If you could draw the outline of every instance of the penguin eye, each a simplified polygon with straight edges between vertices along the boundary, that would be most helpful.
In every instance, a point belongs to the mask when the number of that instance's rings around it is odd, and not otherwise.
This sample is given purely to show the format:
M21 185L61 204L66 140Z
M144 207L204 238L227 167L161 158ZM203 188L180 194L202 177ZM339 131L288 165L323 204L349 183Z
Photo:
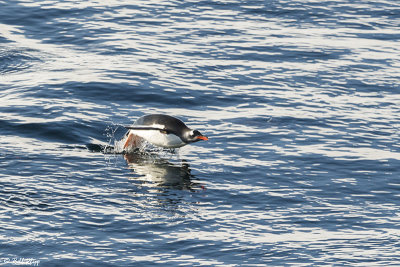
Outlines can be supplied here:
M201 135L199 131L197 130L193 130L190 135L191 137L195 137L196 136Z

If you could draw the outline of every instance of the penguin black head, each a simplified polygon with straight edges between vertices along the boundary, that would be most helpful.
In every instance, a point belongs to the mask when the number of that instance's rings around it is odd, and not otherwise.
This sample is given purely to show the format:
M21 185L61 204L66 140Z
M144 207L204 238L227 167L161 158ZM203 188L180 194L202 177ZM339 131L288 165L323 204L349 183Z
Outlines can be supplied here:
M207 137L203 135L197 130L192 130L189 129L183 134L182 138L183 136L182 140L187 143L191 143L196 142L202 140L208 140L208 137Z

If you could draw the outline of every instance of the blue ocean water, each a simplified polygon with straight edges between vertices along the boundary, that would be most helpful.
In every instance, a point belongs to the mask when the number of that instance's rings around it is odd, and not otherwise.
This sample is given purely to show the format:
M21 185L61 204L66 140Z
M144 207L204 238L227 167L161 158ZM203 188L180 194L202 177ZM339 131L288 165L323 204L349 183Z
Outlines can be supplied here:
M380 266L399 265L400 259L400 93L400 2L392 0L362 1L293 1L281 0L259 1L114 1L8 0L0 3L0 265L13 265L13 259L39 261L38 266L266 266L313 266L317 265ZM208 136L210 140L183 147L174 153L166 152L125 155L101 152L97 147L113 144L125 133L121 125L131 124L137 117L151 113L161 113L176 116Z

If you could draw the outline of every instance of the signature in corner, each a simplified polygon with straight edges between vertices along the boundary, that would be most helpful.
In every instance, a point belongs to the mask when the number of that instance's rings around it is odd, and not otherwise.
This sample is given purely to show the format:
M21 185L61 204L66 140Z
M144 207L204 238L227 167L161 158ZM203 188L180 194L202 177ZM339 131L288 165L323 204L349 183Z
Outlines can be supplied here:
M31 258L0 258L0 263L6 264L19 265L35 266L39 266L40 260L35 259Z

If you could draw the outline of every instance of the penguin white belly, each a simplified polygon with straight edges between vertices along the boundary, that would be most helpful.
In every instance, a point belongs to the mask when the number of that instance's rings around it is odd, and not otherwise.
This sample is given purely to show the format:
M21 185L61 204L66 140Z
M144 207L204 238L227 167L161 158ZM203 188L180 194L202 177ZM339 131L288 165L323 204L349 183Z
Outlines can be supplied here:
M186 145L186 143L182 141L179 137L172 133L168 134L161 133L159 130L131 130L131 134L132 133L141 137L150 143L154 145L166 148L177 148Z

